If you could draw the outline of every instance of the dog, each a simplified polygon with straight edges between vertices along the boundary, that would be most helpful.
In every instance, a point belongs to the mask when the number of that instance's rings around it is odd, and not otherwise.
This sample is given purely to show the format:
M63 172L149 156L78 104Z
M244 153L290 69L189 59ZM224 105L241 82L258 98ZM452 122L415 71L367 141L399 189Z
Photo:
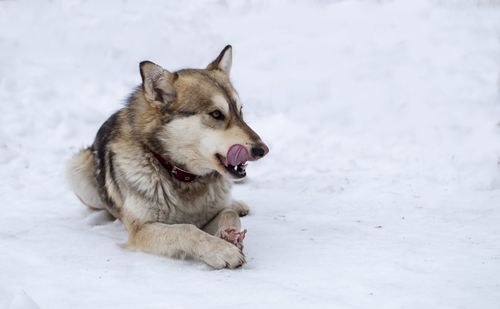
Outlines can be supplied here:
M231 181L246 176L247 161L257 160L265 156L269 150L258 135L244 122L241 101L230 80L230 72L232 64L232 48L229 44L205 69L187 69L171 72L150 61L140 62L141 84L130 95L124 107L109 117L99 129L92 145L80 151L69 161L66 175L71 188L81 202L92 209L104 209L124 224L128 233L127 248L174 258L191 258L201 260L215 269L239 267L246 262L242 249L246 230L241 230L240 216L248 214L250 208L244 203L231 198Z

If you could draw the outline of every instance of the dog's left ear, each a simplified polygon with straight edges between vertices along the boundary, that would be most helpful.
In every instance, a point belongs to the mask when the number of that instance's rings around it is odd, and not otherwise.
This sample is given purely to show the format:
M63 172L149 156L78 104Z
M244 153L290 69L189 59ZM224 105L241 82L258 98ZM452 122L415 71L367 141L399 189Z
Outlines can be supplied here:
M160 66L150 61L144 61L140 63L140 71L143 83L143 89L145 97L150 103L157 102L170 103L176 100L176 92L173 83L177 78L177 73L172 73L164 69Z
M207 66L207 70L220 70L227 74L229 76L232 64L232 47L231 45L227 45L221 52L218 57Z

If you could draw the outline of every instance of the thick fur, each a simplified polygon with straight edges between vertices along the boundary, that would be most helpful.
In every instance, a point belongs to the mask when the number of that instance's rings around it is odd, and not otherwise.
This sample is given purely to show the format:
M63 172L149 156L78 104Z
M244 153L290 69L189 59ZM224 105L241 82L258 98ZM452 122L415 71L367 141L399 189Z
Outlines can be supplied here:
M123 222L129 233L128 248L171 257L192 257L203 261L215 268L233 268L244 264L244 254L235 245L220 238L221 232L229 228L241 229L239 215L248 214L248 207L242 202L233 201L230 194L230 176L215 154L225 155L232 144L245 145L250 153L255 146L267 148L256 133L244 122L239 98L229 79L232 53L231 47L227 46L215 60L204 70L188 69L172 73L151 62L142 62L140 68L143 82L130 96L125 107L114 114L101 126L92 145L76 154L68 164L67 177L71 187L79 199L87 206L94 209L105 209ZM194 182L181 182L165 169L153 153L168 157L173 164L199 176ZM214 118L214 110L224 114L224 120Z

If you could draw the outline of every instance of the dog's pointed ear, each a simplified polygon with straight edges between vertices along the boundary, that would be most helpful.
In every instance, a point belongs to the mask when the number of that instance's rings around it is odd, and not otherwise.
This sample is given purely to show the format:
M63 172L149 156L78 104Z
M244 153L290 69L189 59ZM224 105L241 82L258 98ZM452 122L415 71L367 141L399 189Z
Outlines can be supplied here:
M160 66L150 61L144 61L140 63L140 71L142 79L144 95L149 102L157 102L170 103L176 100L176 92L173 83L178 77L177 73L172 73L164 69Z
M227 45L221 52L218 57L207 66L207 70L217 70L217 69L222 71L228 75L230 74L230 72L232 64L232 47L231 45Z

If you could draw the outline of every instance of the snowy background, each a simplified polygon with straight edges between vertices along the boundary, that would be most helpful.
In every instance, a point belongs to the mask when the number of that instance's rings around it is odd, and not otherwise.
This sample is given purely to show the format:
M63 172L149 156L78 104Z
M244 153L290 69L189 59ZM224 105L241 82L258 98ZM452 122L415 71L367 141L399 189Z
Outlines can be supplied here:
M0 1L0 308L323 308L500 308L500 113L499 86L500 52L500 1L445 0L441 1L205 1L32 1ZM245 105L246 119L272 149L267 159L249 165L247 181L234 187L234 195L250 204L253 213L242 221L248 231L245 249L248 263L240 269L214 271L201 262L172 260L122 249L127 234L119 222L108 220L104 214L88 211L70 192L63 179L64 163L80 148L91 143L99 126L113 111L118 110L131 89L140 82L138 62L149 59L171 70L187 67L205 67L228 42L234 48L232 79Z

